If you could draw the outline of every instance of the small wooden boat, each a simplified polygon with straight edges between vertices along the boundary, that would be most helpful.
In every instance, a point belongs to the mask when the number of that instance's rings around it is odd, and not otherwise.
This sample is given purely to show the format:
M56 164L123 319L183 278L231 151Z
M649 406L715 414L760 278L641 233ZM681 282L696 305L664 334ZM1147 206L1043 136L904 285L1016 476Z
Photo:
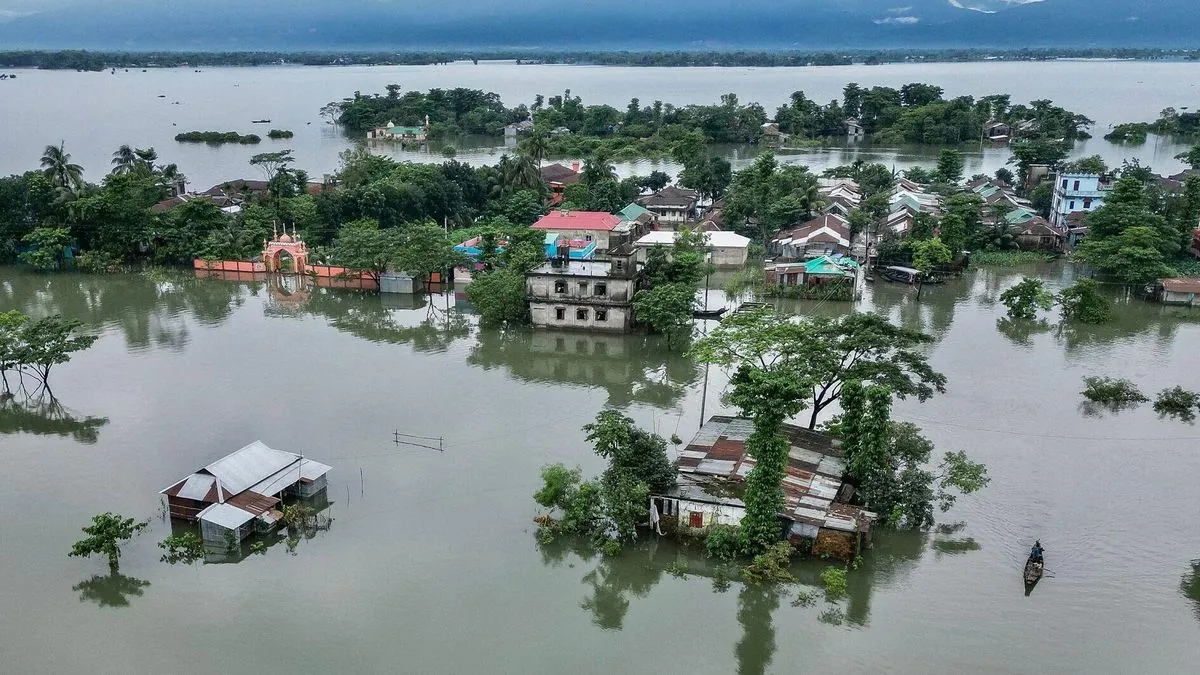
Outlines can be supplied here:
M261 119L257 120L252 120L251 124L267 124L271 123L271 119Z
M1044 570L1044 560L1040 561L1031 558L1027 560L1024 570L1024 576L1025 582L1030 584L1035 583L1042 577Z
M1030 595L1033 589L1041 579L1044 571L1044 558L1041 560L1034 560L1031 556L1027 561L1024 568L1023 575L1026 596Z
M708 310L697 310L693 311L693 318L698 319L720 319L727 310L726 308L722 307L723 308Z

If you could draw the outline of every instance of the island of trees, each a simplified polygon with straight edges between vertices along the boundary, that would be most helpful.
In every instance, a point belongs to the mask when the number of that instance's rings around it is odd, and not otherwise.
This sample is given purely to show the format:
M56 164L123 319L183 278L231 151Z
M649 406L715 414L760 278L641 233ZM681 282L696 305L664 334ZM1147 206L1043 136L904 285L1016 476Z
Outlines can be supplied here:
M945 99L942 87L916 82L899 87L864 87L852 82L844 87L842 98L820 105L798 90L771 115L759 103L742 103L736 94L724 94L717 104L677 106L657 100L647 106L634 97L623 111L608 105L587 105L569 90L560 95L537 95L532 102L508 109L497 94L463 88L402 92L400 85L389 85L383 94L355 96L328 104L321 112L355 135L390 122L401 125L416 125L430 119L429 138L443 138L460 134L500 135L506 126L532 120L527 138L537 156L583 156L602 151L615 158L686 155L697 142L740 144L761 142L765 124L773 119L781 133L801 145L847 135L847 120L854 119L877 144L913 143L947 145L981 141L988 121L1023 127L1021 139L1070 141L1087 138L1093 120L1043 100L1014 105L1009 94Z
M177 134L174 139L178 142L197 143L204 143L212 145L231 144L257 144L261 142L261 137L255 134L243 134L233 131L224 132L210 131L191 131Z
M1158 119L1152 122L1136 122L1119 124L1103 137L1108 141L1141 144L1145 142L1149 134L1178 139L1200 139L1200 112L1181 112L1172 106L1161 111Z

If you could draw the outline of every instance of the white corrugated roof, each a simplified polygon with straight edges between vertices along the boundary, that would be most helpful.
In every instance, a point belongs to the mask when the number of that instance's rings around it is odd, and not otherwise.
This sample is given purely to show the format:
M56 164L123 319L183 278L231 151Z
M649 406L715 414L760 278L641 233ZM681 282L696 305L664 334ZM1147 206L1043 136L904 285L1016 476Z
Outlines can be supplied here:
M219 503L210 505L198 514L199 520L210 522L228 529L235 529L255 518L254 514L227 503Z
M747 248L751 240L734 232L724 231L709 231L704 233L705 245L717 248ZM647 246L662 245L673 245L678 234L678 231L652 231L638 240L635 245Z
M212 476L201 474L193 474L185 480L183 485L178 492L176 496L182 498L200 501L204 499L212 487L214 480Z
M333 467L308 459L304 459L301 464L300 471L301 478L309 480L314 480L324 475L330 471Z
M233 494L237 494L273 475L299 460L300 455L271 448L260 441L256 441L220 459L205 467L207 471L217 477L222 487Z

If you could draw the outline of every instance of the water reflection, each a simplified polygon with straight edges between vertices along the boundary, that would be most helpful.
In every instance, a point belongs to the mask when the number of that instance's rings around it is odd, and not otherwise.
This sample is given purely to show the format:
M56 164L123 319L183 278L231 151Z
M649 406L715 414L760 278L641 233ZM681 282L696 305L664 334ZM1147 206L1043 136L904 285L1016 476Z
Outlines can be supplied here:
M40 274L18 267L3 268L4 283L0 283L0 306L11 307L32 315L60 314L82 321L86 326L99 330L115 327L120 329L130 349L165 348L178 351L185 347L190 337L186 316L192 316L199 324L217 324L225 321L249 294L247 285L209 282L180 271L153 270L136 274L94 275L71 273Z
M1016 319L1005 316L996 320L996 329L1015 345L1025 347L1033 347L1033 336L1050 332L1055 329L1046 320Z
M150 586L150 582L121 574L114 569L108 576L95 575L73 586L72 590L79 593L80 603L93 602L102 607L127 607L130 603L130 597L141 597L144 593L143 588Z
M455 341L470 336L472 325L468 316L449 305L449 295L432 296L423 294L405 295L388 294L371 295L336 289L312 288L301 309L309 314L326 318L332 327L368 341L395 344L410 344L419 352L445 352Z
M697 382L702 373L702 367L679 352L667 349L665 341L656 336L632 335L607 335L546 331L501 331L479 330L477 343L468 354L467 362L485 369L504 367L514 376L529 381L573 384L603 388L608 394L608 406L623 407L636 402L667 408L672 407L683 397L688 387Z
M109 422L108 418L82 416L67 408L45 389L41 388L32 394L24 391L20 393L0 392L0 434L20 434L69 436L79 443L92 444L97 442L100 428Z
M773 658L776 648L776 633L773 621L773 614L779 608L782 591L777 587L746 585L739 592L738 601L737 620L742 629L742 635L734 650L738 666L738 675L759 675L765 673Z

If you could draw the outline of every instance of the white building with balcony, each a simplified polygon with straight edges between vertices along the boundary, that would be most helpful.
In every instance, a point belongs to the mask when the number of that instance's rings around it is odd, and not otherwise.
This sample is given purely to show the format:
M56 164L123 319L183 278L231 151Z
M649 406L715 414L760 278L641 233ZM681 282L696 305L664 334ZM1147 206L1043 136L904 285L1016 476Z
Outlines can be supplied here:
M1093 211L1103 205L1109 189L1101 180L1101 176L1097 174L1075 173L1063 173L1058 175L1055 183L1051 211L1050 224L1063 231L1067 228L1067 217L1073 213Z

